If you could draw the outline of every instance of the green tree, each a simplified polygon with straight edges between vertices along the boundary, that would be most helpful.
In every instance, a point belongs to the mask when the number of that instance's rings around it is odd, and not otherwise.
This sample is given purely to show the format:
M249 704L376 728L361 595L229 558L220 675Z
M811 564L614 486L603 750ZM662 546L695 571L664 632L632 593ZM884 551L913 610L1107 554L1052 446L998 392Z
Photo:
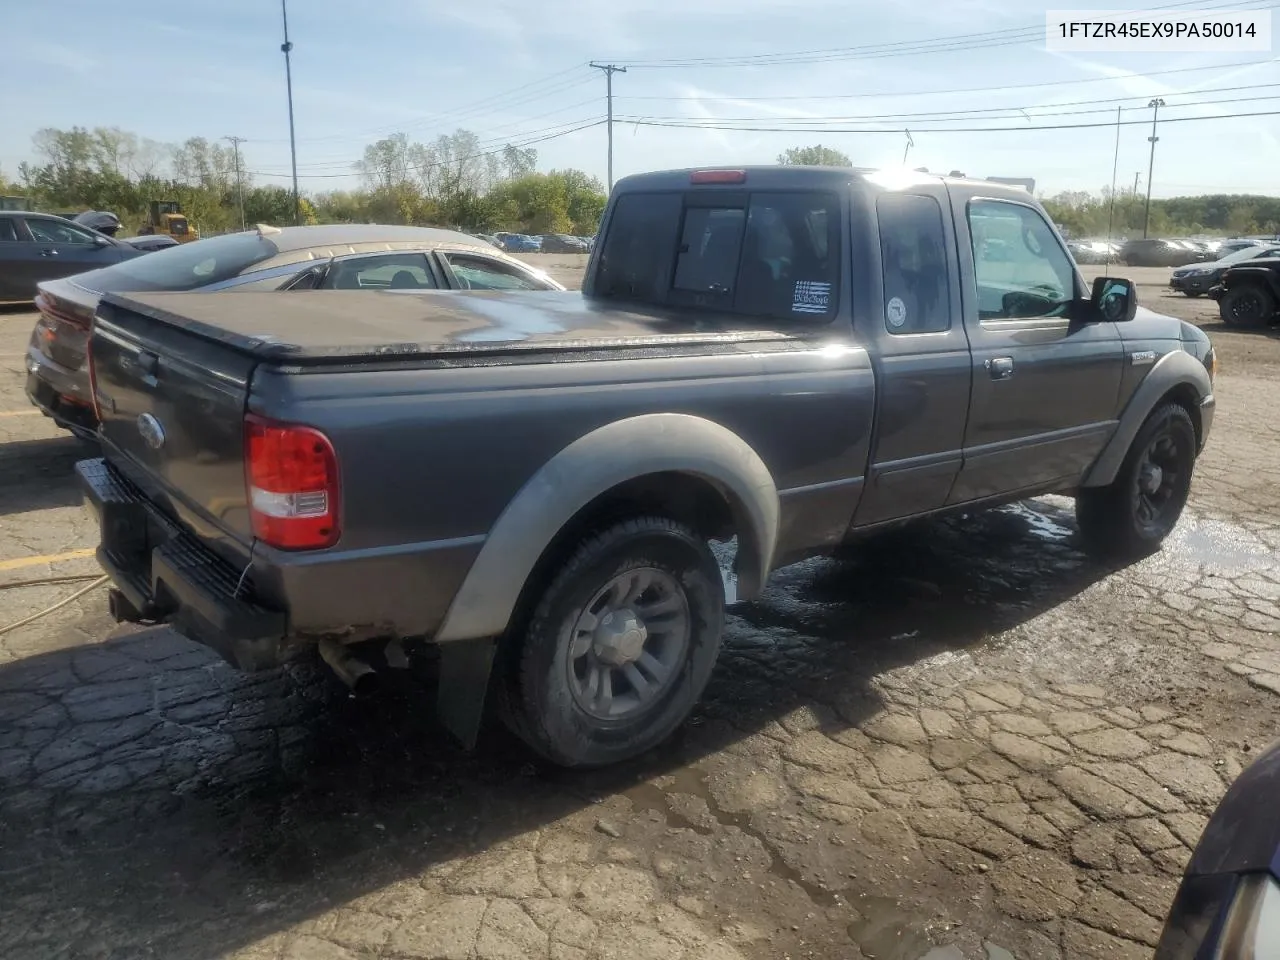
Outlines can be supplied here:
M788 149L778 156L777 163L786 165L852 167L853 163L849 157L841 151L820 144L812 146L793 148Z

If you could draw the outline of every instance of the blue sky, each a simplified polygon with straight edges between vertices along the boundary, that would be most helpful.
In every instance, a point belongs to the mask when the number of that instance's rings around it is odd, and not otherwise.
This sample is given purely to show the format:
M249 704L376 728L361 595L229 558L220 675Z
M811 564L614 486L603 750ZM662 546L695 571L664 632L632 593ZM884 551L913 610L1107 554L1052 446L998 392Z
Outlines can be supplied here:
M856 0L488 0L478 3L417 0L289 0L301 189L315 191L357 186L350 165L375 137L400 129L419 141L465 126L488 143L523 142L604 116L604 78L585 62L747 56L926 41L941 37L1044 26L1044 6L991 0L930 0L902 6ZM1034 130L1043 125L1111 122L1120 104L1127 120L1149 120L1148 98L1165 97L1164 118L1280 110L1280 64L1273 53L1060 54L1045 51L1042 35L1005 34L999 45L907 56L849 57L771 66L633 67L615 78L615 132L615 175L673 166L770 161L787 146L823 143L845 151L860 165L900 165L906 135L865 132L758 132L641 126L633 120L727 122L746 126L825 125L829 117L876 117L864 129L914 129L910 165L982 175L1032 176L1043 191L1098 188L1110 182L1115 129ZM0 171L11 178L31 153L31 134L40 127L118 126L158 141L241 135L247 165L259 183L288 183L289 152L279 3L268 0L44 0L10 4L4 15L5 56L0 61ZM1280 193L1280 120L1280 115L1161 124L1154 189L1155 196L1220 191ZM536 144L540 169L574 166L605 177L605 130L599 126ZM1123 127L1118 182L1131 186L1138 170L1145 190L1149 127ZM919 114L976 111L967 122L923 119ZM983 132L926 131L929 126L1016 128ZM1260 9L1267 0L1241 0L1237 7ZM1199 8L1222 7L1224 0L1206 0Z

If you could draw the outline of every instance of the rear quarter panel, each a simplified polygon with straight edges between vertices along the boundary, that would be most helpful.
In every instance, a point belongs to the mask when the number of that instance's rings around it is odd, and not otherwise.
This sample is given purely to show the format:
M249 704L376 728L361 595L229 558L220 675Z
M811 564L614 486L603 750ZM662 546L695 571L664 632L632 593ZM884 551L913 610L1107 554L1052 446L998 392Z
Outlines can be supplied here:
M866 351L846 343L835 347L815 341L771 347L744 343L717 354L690 352L627 357L597 353L593 358L489 366L326 370L259 369L254 379L248 407L261 414L321 428L330 438L338 455L342 486L342 539L336 548L301 560L310 567L332 565L334 595L309 597L310 623L294 626L318 629L349 617L351 604L367 606L367 617L383 616L402 634L433 633L497 518L530 478L559 451L598 427L646 413L684 413L712 420L739 435L766 463L782 500L778 557L821 551L829 527L837 541L852 516L866 465L875 386ZM358 583L342 577L339 561L361 557Z

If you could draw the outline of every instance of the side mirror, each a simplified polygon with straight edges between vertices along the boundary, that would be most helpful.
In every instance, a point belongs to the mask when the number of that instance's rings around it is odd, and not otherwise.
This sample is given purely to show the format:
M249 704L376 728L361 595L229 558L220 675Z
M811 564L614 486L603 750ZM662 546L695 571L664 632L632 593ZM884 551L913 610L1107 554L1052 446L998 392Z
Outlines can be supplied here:
M1128 279L1106 277L1096 277L1093 282L1090 302L1095 322L1127 322L1135 317L1137 305L1137 294L1135 285Z
M95 235L92 242L97 248L106 247L111 245L111 241L106 237L102 235Z

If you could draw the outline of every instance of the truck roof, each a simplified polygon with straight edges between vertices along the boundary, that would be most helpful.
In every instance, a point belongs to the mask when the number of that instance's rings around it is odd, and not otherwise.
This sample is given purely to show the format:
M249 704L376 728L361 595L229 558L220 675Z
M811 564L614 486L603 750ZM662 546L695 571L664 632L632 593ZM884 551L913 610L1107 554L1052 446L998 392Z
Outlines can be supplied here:
M793 340L793 334L765 328L723 331L588 301L576 292L532 291L355 291L329 290L288 292L260 291L108 293L99 308L108 314L119 307L266 361L294 363L502 353L606 347L664 347L684 343L728 343Z
M630 175L617 181L614 187L614 193L688 190L693 189L740 191L745 189L778 190L815 189L840 190L856 184L873 191L903 189L915 184L962 184L977 187L987 196L1029 200L1031 196L1025 189L985 179L947 176L900 168L838 167L787 165L768 165L746 166L725 165L717 167L686 168ZM746 178L742 182L721 184L692 184L691 175L709 170L742 172Z

